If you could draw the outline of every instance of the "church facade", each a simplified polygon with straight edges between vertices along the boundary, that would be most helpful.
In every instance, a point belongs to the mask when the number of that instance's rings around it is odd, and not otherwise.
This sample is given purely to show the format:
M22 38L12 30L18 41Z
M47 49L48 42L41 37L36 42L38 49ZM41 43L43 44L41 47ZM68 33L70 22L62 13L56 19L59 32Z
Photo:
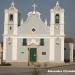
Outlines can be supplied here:
M4 15L4 26L3 43L3 60L6 62L27 62L32 63L41 62L39 63L47 62L60 63L64 63L64 35L65 37L64 30L64 9L61 8L58 2L56 4L54 8L50 10L50 25L47 24L47 20L43 21L42 20L40 14L41 16L41 13L35 10L36 5L34 4L33 6L34 10L30 12L28 12L26 21L25 21L22 19L20 19L20 14L17 8L15 7L14 2L12 2L10 8L6 9L5 8Z

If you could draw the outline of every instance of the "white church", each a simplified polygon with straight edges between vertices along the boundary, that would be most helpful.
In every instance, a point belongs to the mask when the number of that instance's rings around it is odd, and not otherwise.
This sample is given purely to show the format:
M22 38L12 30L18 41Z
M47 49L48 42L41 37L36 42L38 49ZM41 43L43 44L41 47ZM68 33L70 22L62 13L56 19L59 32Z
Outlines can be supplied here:
M37 5L33 4L33 10L29 12L28 11L27 18L25 21L22 19L20 17L21 14L20 14L18 9L15 7L14 2L12 2L10 7L7 9L5 9L4 14L4 26L3 43L3 61L8 62L18 62L16 63L21 62L23 62L31 64L32 63L38 63L36 62L42 63L46 62L53 63L64 63L64 40L65 36L64 31L64 9L60 7L59 2L57 2L55 6L50 11L50 25L47 24L47 20L45 18L44 20L46 21L42 21L41 17L41 13L36 10L36 6ZM73 60L73 55L71 55L70 58L70 60Z

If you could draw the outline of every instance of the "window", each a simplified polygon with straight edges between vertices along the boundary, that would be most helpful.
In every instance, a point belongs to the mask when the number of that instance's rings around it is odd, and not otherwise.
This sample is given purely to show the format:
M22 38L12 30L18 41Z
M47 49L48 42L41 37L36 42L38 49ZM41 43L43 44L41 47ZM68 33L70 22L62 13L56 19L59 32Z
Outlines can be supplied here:
M44 39L40 39L40 46L44 46Z
M10 14L9 17L9 21L13 21L13 14Z
M26 46L27 44L27 39L23 39L23 46Z
M10 30L12 30L12 27L10 25Z
M63 49L66 50L66 48Z
M34 32L37 30L34 28L31 30Z
M46 55L46 52L42 52L42 55Z
M59 23L59 18L60 18L58 13L57 15L56 13L55 18L55 23Z

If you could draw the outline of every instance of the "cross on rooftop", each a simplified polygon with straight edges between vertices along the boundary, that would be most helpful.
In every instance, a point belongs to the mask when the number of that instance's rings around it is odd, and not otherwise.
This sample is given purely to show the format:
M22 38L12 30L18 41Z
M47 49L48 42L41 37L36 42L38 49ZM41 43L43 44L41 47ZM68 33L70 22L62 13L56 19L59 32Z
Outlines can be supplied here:
M34 4L32 6L34 10L34 13L37 6L34 2Z
M59 6L59 2L57 0L56 6Z
M11 7L14 7L14 0L11 4Z

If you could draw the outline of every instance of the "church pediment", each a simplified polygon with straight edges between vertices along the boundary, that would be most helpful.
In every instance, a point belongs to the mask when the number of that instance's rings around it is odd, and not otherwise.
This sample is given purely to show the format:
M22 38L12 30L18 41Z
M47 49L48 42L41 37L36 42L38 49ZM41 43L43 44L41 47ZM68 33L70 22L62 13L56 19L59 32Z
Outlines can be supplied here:
M28 12L26 21L23 21L22 19L21 23L22 25L18 28L20 28L19 32L21 32L18 34L22 34L20 33L25 34L45 34L49 33L50 29L49 31L49 26L46 25L48 24L43 21L42 20L40 14L41 16L40 12L36 11L35 8L35 3L34 5L34 10L30 12Z
M20 26L21 30L21 33L30 34L34 33L39 34L47 34L50 30L49 31L49 26L46 25L45 22L42 21L40 17L40 13L36 11L34 15L34 12L29 12L28 15L27 20L23 22L22 23L21 28ZM33 29L34 29L34 30L33 31Z

